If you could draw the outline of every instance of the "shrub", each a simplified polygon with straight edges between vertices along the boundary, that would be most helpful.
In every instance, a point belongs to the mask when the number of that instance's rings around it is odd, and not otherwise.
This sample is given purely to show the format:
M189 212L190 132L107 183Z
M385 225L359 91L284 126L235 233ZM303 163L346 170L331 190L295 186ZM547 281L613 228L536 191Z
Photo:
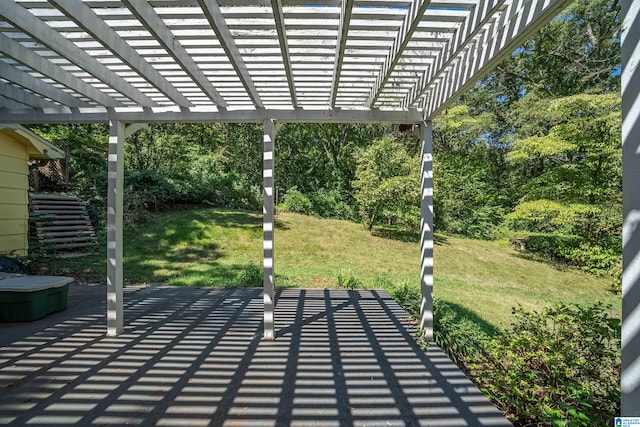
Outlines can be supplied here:
M562 426L607 426L620 409L620 321L607 315L607 307L600 304L588 307L558 305L539 312L526 312L520 307L514 310L516 320L508 331L491 342L481 360L475 367L479 382L483 385L483 389L500 407L512 414L517 425Z
M258 287L263 285L264 271L262 267L258 265L251 261L239 274L237 278L237 283L239 286L254 287Z
M353 219L355 216L353 207L344 201L339 191L335 190L329 191L322 189L309 196L312 206L312 210L313 214L326 218Z
M283 211L304 214L308 215L312 213L312 203L310 199L294 187L289 189L284 197L283 201L280 206L280 209Z
M495 334L495 330L487 324L483 326L475 314L453 303L436 299L434 303L434 340L451 358L456 363L461 364L468 370L471 364L481 356L484 347Z
M360 280L356 277L348 270L342 270L335 275L336 280L336 286L339 288L353 290L359 288L362 284Z
M620 410L620 321L608 315L608 307L601 304L585 307L560 305L537 312L526 312L522 308L514 309L515 319L511 327L502 334L469 311L452 303L436 299L434 303L434 338L436 343L479 384L481 388L511 419L518 426L607 426ZM405 283L396 287L393 297L415 320L420 314L420 293L418 288Z
M421 296L419 288L415 286L411 286L409 283L405 282L396 286L393 293L393 297L404 310L407 311L411 318L415 320L419 319L420 313Z

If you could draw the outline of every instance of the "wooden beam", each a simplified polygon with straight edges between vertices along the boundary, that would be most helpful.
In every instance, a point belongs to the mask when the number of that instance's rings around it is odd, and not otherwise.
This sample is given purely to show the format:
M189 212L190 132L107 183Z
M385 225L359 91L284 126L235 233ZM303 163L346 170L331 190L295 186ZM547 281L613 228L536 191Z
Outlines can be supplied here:
M450 105L463 93L500 63L537 30L559 14L562 9L572 2L569 0L548 0L544 1L530 0L515 0L500 15L468 44L468 49L462 51L460 55L452 62L438 80L426 83L428 96L424 111L424 118L431 118Z
M4 97L5 96L0 95L0 114L8 109L12 109L18 111L22 109L27 109L30 107L26 105L18 102L12 99Z
M91 56L65 37L21 6L16 4L14 0L2 0L0 4L0 15L15 26L31 36L39 42L61 55L72 63L106 84L117 92L143 106L156 106L154 102L128 82Z
M103 45L109 49L125 63L176 104L187 108L194 105L186 98L161 74L152 66L134 49L125 41L90 8L83 3L76 0L52 0L48 1Z
M106 107L111 107L123 105L118 101L55 64L18 43L4 34L0 33L0 51L6 55L24 64L49 78L58 82Z
M263 242L263 287L264 309L264 340L275 340L275 328L274 309L275 305L274 260L274 207L275 203L274 198L275 191L274 182L274 162L275 158L274 151L275 147L276 125L273 120L268 119L263 122Z
M421 283L420 328L424 333L424 339L429 342L434 340L433 329L433 263L434 259L433 222L433 182L432 171L433 167L432 144L432 122L425 122L420 125L420 137L422 141L421 158L421 275Z
M174 36L171 31L164 22L157 14L152 6L145 0L122 0L122 3L128 8L163 47L167 52L203 92L208 97L220 108L227 108L227 103L219 93L213 86L207 77L181 44Z
M221 10L216 0L197 0L205 16L209 22L218 39L218 41L227 55L233 67L255 106L259 108L264 107L257 90L254 85L251 76L235 43L232 35L227 25Z
M124 162L125 124L112 118L109 123L108 178L107 213L107 336L116 336L123 332L124 326L123 299L123 202L124 180Z
M329 105L334 108L341 77L344 58L344 53L348 36L350 22L354 1L352 0L343 0L338 31L338 37L336 45L336 49L333 73L332 88L331 86Z
M292 72L290 55L283 12L282 5L280 0L271 0L272 9L278 37L283 62L291 99L294 108L298 107L298 104L296 94L295 84Z
M22 89L11 84L2 82L0 80L0 94L4 97L33 108L43 108L58 107L56 104Z
M282 122L301 123L394 123L398 124L423 122L422 113L415 109L404 111L391 111L375 109L361 110L352 110L336 108L329 110L313 110L300 108L284 110L266 109L207 111L200 111L196 109L145 109L115 108L111 114L115 119L128 123L152 123L201 122L260 123L269 118ZM23 123L91 123L106 122L110 119L105 108L83 109L66 109L54 109L6 110L0 111L0 122Z
M39 78L33 76L26 72L22 71L16 67L8 64L0 60L0 76L5 79L10 81L31 91L58 102L65 106L72 107L79 107L88 106L86 103L66 92L50 84L44 82Z
M621 336L622 358L621 393L621 415L628 417L640 417L640 340L640 188L638 184L640 177L640 90L640 2L628 0L622 2L622 33L621 37L622 57L622 119L623 213L622 239L623 243L622 304L622 331Z
M380 94L384 88L395 67L402 56L405 49L413 34L418 27L426 9L429 3L429 0L413 0L400 29L386 58L382 68L371 91L370 96L366 103L367 106L374 106Z
M424 93L428 87L427 82L431 82L440 77L454 59L458 57L464 48L468 48L469 44L491 19L495 19L496 15L508 0L480 0L476 7L473 8L471 13L453 37L447 40L439 55L438 55L434 64L422 73L420 79L407 95L402 103L405 107L413 105Z

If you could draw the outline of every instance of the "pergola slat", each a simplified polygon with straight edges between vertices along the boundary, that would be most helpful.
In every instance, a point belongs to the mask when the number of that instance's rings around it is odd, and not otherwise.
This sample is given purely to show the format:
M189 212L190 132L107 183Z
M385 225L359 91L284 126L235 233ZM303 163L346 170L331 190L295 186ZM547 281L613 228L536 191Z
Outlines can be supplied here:
M237 73L251 99L256 107L263 107L262 102L253 82L248 70L236 45L218 4L216 0L197 0L200 6L217 37L220 44L225 51L233 67Z
M452 103L457 96L467 89L507 56L534 32L538 24L549 21L571 2L571 0L548 0L544 2L537 2L533 0L515 0L505 12L501 14L499 20L482 32L482 41L464 52L460 59L458 69L450 67L443 77L435 83L435 87L439 92L439 96L431 96L424 110L425 117L431 117Z
M219 108L227 108L227 103L213 86L209 80L180 43L175 38L167 26L158 15L155 11L153 7L144 0L121 0L144 26L149 33L153 34L156 39L197 85Z
M44 82L38 78L32 76L26 72L22 71L17 68L6 63L0 60L0 76L5 79L10 81L31 91L70 107L88 106L79 99L60 89Z
M349 26L354 2L351 0L345 0L342 4L342 6L338 31L338 38L336 44L335 60L333 70L333 78L330 93L329 106L334 107L341 75L345 49L349 30Z
M282 5L280 0L271 0L271 5L278 35L279 44L288 85L292 105L296 108L298 107L294 78L292 72L289 46L286 33L286 29L283 12Z
M121 106L121 103L57 65L21 45L17 42L0 32L0 51L4 54L29 67L87 97L106 107Z
M143 106L154 106L154 102L136 88L85 52L35 16L12 0L3 0L0 4L0 14L18 28L29 34L68 60L130 99Z
M154 86L161 92L178 105L187 107L192 106L191 102L187 99L134 49L128 44L124 40L87 6L82 3L75 0L50 0L51 3L83 29L93 36L97 40L99 40L125 63L132 69L145 78L145 80Z

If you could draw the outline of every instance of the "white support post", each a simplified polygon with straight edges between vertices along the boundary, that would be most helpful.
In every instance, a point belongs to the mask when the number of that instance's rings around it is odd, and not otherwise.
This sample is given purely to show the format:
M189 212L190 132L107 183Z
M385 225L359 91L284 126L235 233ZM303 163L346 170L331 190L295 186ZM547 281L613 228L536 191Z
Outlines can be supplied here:
M125 126L123 122L110 120L109 127L108 176L107 219L107 336L118 336L123 330L123 208L124 154Z
M275 336L274 325L274 212L274 147L276 131L275 121L267 118L264 122L263 157L263 196L264 200L263 205L263 241L264 257L263 261L264 273L263 283L264 305L264 340L274 340Z
M420 287L421 291L420 327L424 332L424 338L428 341L433 341L433 219L433 193L432 170L432 123L429 121L421 124L420 129L420 133L422 141L421 164L421 283Z
M622 114L623 118L622 133L623 179L623 232L622 321L622 341L621 416L640 416L640 239L640 160L640 3L634 0L622 0L623 31L621 39L622 47Z

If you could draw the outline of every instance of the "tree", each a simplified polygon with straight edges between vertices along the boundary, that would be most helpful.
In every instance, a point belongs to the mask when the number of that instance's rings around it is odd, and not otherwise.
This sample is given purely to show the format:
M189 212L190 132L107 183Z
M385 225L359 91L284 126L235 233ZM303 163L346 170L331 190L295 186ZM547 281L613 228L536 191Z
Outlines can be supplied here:
M392 136L388 136L375 141L369 148L360 152L356 162L356 177L352 184L355 190L355 197L362 221L369 231L373 231L373 226L382 219L398 219L406 223L417 222L419 215L419 191L420 187L419 172L419 159L408 155L401 143Z
M550 255L565 259L596 271L606 270L619 259L621 247L620 235L622 222L621 153L621 126L620 97L614 94L598 95L585 94L555 99L541 99L532 94L521 100L516 120L517 135L512 144L513 149L509 156L513 163L520 182L521 197L519 203L507 217L507 223L512 230L536 234L530 242Z

